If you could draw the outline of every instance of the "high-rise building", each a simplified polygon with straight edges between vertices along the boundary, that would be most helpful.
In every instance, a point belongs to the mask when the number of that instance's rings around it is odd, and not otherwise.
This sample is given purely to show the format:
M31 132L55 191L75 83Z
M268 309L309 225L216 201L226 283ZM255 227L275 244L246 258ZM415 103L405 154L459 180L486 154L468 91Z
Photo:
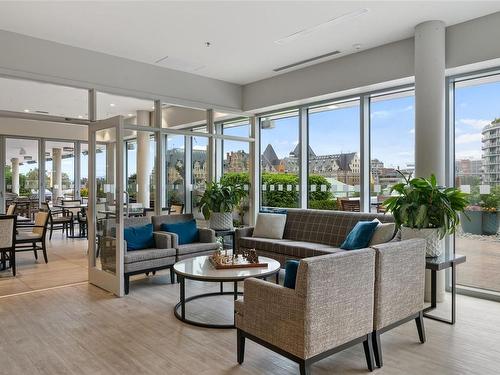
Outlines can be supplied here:
M483 177L483 184L496 185L500 184L500 118L497 118L483 128L482 133L482 149L483 153L482 157Z

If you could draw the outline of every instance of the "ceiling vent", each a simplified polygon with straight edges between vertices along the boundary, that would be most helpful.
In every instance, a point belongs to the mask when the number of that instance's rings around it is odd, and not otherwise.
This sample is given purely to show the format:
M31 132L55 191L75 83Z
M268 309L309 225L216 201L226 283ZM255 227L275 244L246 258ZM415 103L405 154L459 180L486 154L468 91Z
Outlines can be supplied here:
M311 58L303 60L290 64L273 69L274 72L278 72L292 68L312 62L329 57L342 53L341 52L337 50L332 52L331 52Z
M161 66L172 69L177 70L189 72L195 72L206 67L202 63L198 62L167 55L161 58L157 59L154 63Z

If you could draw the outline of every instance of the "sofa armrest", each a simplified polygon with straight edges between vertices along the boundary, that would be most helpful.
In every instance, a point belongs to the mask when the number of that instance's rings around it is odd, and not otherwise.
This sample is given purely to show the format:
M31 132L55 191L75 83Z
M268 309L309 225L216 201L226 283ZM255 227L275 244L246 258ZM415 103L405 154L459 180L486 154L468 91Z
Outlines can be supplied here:
M154 239L156 248L161 249L165 249L172 248L172 237L169 233L161 231L156 231L158 232L153 232Z
M199 233L199 242L206 243L212 243L216 242L216 240L215 231L211 229L207 228L200 228L198 229Z
M239 251L239 243L241 238L244 237L250 237L253 235L254 227L250 226L249 227L237 228L235 230L235 240L234 249L237 254Z
M170 236L170 244L169 248L177 248L179 244L178 237L178 236L176 233L164 231L161 231L162 233L167 235ZM158 232L153 232L156 233Z
M375 330L381 329L393 323L408 317L422 310L424 306L425 262L425 250L426 242L421 238L401 241L394 241L373 246L376 252L375 275L375 292L374 325Z
M304 350L304 299L299 296L294 289L290 289L276 284L253 278L244 280L244 287L245 293L243 303L237 302L236 327L252 335L262 339L291 353L302 357Z

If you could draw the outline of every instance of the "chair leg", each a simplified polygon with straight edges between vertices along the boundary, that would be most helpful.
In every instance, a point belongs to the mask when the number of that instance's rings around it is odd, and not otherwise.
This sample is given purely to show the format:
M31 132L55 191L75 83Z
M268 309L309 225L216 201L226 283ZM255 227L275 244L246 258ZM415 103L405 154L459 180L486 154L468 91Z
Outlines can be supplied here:
M51 224L50 229L49 240L51 240L52 239L53 227Z
M13 249L10 254L10 258L9 262L12 269L13 276L16 276L16 264L15 253L15 249Z
M367 334L365 341L363 341L363 345L367 364L369 371L373 371L374 367L373 351L371 334L369 334L368 336Z
M299 369L300 375L311 375L310 364L304 360L299 363Z
M127 296L129 293L129 275L125 274L124 277L124 291Z
M245 337L243 333L242 333L240 329L237 329L237 360L240 365L242 364L244 360L245 350Z
M418 332L419 338L421 343L425 343L426 341L425 331L423 315L423 311L421 311L420 310L419 315L415 320Z
M381 345L380 337L380 333L376 331L375 330L372 334L372 340L374 355L376 366L380 368L383 366L382 352Z
M37 252L36 245L34 242L33 245L32 245L35 258L35 260L38 260L38 256Z
M42 249L45 263L47 264L48 262L47 252L46 249L46 245L44 241L42 241Z

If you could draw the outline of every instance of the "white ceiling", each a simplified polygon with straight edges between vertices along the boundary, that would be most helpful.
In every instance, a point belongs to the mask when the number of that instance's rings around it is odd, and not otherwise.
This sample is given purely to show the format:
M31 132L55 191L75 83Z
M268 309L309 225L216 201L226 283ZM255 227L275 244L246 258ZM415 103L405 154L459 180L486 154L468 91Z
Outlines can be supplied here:
M385 1L332 1L328 2L298 1L253 2L249 1L219 2L213 1L152 2L146 1L120 2L87 2L79 1L57 2L0 2L0 25L2 29L152 64L163 57L169 56L158 65L240 84L244 84L276 75L272 69L337 50L342 52L339 56L356 52L353 45L360 44L362 50L413 36L414 25L427 20L439 19L450 25L500 11L500 1ZM310 28L361 9L369 11L356 17L344 17L284 44L277 44L275 41L302 30ZM205 45L206 41L213 43L208 49Z

